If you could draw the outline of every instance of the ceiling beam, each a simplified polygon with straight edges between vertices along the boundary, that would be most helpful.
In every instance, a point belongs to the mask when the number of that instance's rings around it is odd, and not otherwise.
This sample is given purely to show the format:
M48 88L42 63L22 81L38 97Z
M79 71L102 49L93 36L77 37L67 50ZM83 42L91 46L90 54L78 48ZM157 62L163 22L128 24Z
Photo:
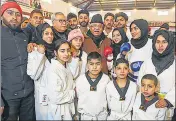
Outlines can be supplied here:
M89 0L91 1L87 3L83 8L84 9L88 9L90 6L94 1L95 0Z
M86 2L90 1L91 0L86 0L84 1L83 1L75 5L75 6L79 7L78 6Z
M98 0L101 7L101 10L103 10L103 7L101 3L101 0Z

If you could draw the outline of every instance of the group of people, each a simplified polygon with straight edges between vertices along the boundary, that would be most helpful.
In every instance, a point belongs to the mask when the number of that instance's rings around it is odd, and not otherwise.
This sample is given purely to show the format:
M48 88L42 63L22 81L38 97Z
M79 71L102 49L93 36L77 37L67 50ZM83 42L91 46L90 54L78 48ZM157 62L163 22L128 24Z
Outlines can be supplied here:
M79 10L78 17L74 14L70 13L66 16L61 12L56 12L51 16L52 26L45 22L41 10L34 10L31 12L28 24L23 25L22 16L22 8L15 2L11 1L4 3L1 7L1 75L2 79L1 84L1 116L2 120L18 120L22 121L29 120L169 120L174 119L175 113L175 61L174 48L175 42L173 33L163 26L156 30L152 37L148 36L149 30L147 21L143 19L135 19L127 28L128 16L122 12L116 14L108 13L104 16L104 22L101 14L95 14L89 21L89 12L86 10Z

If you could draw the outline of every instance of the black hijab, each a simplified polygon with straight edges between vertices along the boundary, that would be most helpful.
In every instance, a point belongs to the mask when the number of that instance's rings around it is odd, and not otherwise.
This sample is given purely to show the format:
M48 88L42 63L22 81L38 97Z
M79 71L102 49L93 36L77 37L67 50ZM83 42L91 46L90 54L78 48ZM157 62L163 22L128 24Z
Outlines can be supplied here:
M142 19L136 19L138 20L134 20L130 25L130 32L131 30L131 25L134 24L141 30L141 37L137 39L133 39L132 37L131 42L131 44L137 49L139 49L145 46L148 41L148 22L146 20Z
M37 26L35 32L36 32L35 36L36 35L35 37L36 41L37 44L41 44L45 46L46 49L45 54L47 58L49 61L50 63L51 61L51 60L55 55L54 54L54 50L55 46L53 41L51 44L50 44L45 41L42 39L43 33L46 29L47 28L51 28L51 26L47 23L42 23L44 24L39 24L41 25Z
M96 37L92 34L90 30L88 30L87 35L88 36L92 39L96 46L99 48L101 41L103 41L105 38L106 37L104 33L102 32L100 36Z
M168 68L173 64L174 60L174 38L173 33L166 30L156 30L154 34L153 43L152 48L153 46L152 61L156 69L156 71L158 75L162 73L164 70ZM162 35L168 43L168 45L163 53L161 54L158 52L155 46L157 38L160 35Z
M113 49L113 58L115 61L117 56L120 52L120 48L122 44L129 41L128 36L127 38L126 33L123 28L115 28L112 33L117 30L118 30L122 38L122 40L118 43L114 43L113 41L111 46Z

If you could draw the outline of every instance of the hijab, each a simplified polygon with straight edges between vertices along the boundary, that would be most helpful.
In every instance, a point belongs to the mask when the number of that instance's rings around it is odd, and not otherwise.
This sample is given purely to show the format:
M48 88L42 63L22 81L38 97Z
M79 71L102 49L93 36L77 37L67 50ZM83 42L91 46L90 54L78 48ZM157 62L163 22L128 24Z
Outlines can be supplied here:
M133 39L131 39L131 44L137 49L139 49L145 46L148 41L148 22L146 20L142 19L136 19L138 20L134 20L130 25L130 32L131 30L131 25L134 24L141 30L141 34L140 38L136 39L131 38Z
M118 43L114 43L113 41L111 46L113 49L113 58L115 61L117 56L120 52L120 48L122 44L129 41L128 36L127 38L126 33L123 28L115 28L112 33L117 30L117 32L118 30L120 34L122 38L122 40Z
M152 48L153 46L152 61L156 69L156 71L158 75L161 74L161 73L172 65L174 61L174 38L173 33L166 30L156 30L154 34L153 43ZM157 50L155 46L157 39L159 35L162 35L168 43L168 45L164 51L164 52L160 54Z
M55 46L53 41L51 44L50 44L43 40L43 33L46 29L47 28L51 28L51 26L47 23L42 23L44 24L39 24L41 25L37 26L35 31L36 33L35 39L36 39L37 44L41 44L45 46L46 49L45 54L45 55L49 61L50 63L51 61L51 60L54 56L55 58L54 52Z

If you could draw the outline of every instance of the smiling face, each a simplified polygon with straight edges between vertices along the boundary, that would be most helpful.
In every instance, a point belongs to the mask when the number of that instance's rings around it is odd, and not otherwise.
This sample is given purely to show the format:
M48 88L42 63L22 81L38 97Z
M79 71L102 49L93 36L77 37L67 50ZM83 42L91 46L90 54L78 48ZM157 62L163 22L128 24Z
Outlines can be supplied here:
M119 43L122 39L122 37L119 31L117 30L115 30L112 34L112 39L114 43Z
M155 45L157 51L161 54L165 51L168 45L168 43L165 38L161 35L160 34L157 38Z
M106 28L111 29L112 29L114 23L114 19L113 16L107 16L105 20L104 19L104 24Z
M78 21L80 26L84 27L88 27L87 26L89 22L89 16L86 14L80 14L78 17Z
M129 72L129 68L126 63L122 63L118 64L114 69L115 74L116 73L118 79L126 79Z
M102 34L103 30L103 24L99 23L94 23L90 24L90 30L92 34L96 37L100 36Z
M148 97L154 95L155 92L157 92L157 89L155 85L153 80L145 79L143 79L141 85L141 93L146 97Z
M44 20L43 15L40 14L42 13L33 13L33 14L30 19L29 19L31 24L35 27L36 27L41 24L43 23L43 18Z
M132 24L131 27L131 34L133 39L139 39L141 36L141 30L134 24Z
M78 21L77 23L77 18L72 18L68 20L69 27L72 29L76 29L77 27Z
M120 16L118 17L117 18L115 23L115 27L118 28L122 28L126 27L127 22L124 17Z
M13 29L15 29L19 26L20 26L22 18L22 17L18 9L14 8L10 8L8 9L3 13L2 18L2 22L7 26Z

